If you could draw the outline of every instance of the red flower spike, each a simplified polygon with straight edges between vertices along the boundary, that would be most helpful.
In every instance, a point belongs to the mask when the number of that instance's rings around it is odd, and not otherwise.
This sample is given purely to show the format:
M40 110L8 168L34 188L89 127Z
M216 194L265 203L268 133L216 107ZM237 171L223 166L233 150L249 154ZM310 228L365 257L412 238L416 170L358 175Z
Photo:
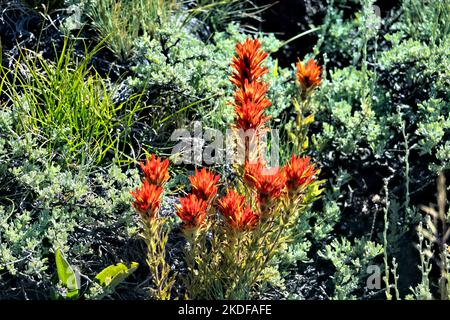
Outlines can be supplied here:
M146 180L151 184L155 184L161 187L170 177L168 170L169 162L166 158L163 162L161 158L159 158L152 154L150 158L147 158L146 163L140 163L140 166L144 174Z
M134 191L130 192L134 199L132 204L143 217L149 219L153 219L156 215L159 209L162 194L163 190L161 187L151 184L148 181L144 180L140 189L138 188Z
M197 197L206 201L211 202L217 193L220 176L214 174L210 171L204 168L201 171L195 170L195 175L188 177L192 185L192 193L196 195Z
M315 176L319 173L319 170L315 169L314 165L310 163L310 157L303 157L297 156L297 157L293 154L291 158L290 162L285 165L284 170L286 174L286 183L287 187L290 192L297 192L302 189L306 187L315 180Z
M243 87L246 79L250 83L256 80L268 72L268 68L261 66L262 62L268 55L268 53L262 50L260 41L257 39L246 39L245 42L237 44L235 50L238 56L233 56L231 67L235 70L229 80L238 87Z
M227 222L233 229L242 231L251 229L255 226L258 221L259 216L247 205L245 203L245 197L239 194L234 190L230 190L222 199L218 200L218 206L219 210L226 220Z
M259 130L270 118L270 116L265 116L264 113L265 109L270 106L270 102L265 95L268 89L266 84L259 82L255 82L249 83L246 78L244 86L238 89L235 94L235 101L232 105L234 106L236 115L236 128L246 130L252 129Z
M319 85L322 79L321 77L322 71L322 67L318 65L314 59L310 59L307 63L306 66L299 60L297 64L297 70L296 75L301 87L302 91L305 92L311 91Z
M228 218L234 216L235 212L242 210L245 204L245 196L241 195L240 195L234 190L229 190L226 195L222 198L218 200L218 206L219 210L222 214L223 215Z
M196 228L202 224L207 214L207 204L204 200L200 199L194 194L191 194L186 197L180 197L180 205L177 210L177 214L183 222L185 228Z

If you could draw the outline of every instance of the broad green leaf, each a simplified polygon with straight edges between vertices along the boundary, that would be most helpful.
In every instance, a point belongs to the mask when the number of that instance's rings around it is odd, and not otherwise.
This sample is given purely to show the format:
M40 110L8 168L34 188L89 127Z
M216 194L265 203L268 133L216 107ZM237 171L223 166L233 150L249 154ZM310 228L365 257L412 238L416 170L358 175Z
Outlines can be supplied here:
M297 113L301 113L301 108L300 104L297 100L297 99L294 98L293 100L293 104L295 109Z
M59 248L57 248L55 254L55 258L56 262L57 272L59 280L64 287L67 288L67 294L65 298L72 299L78 297L79 293L80 286L79 279L76 274L74 270L67 261Z
M314 114L311 114L304 119L303 120L303 125L306 125L304 126L311 124L313 121L314 123L315 117L314 119Z
M122 263L118 263L117 265L113 265L109 266L104 269L95 277L103 288L113 289L119 284L126 278L136 270L139 264L133 261L129 267Z

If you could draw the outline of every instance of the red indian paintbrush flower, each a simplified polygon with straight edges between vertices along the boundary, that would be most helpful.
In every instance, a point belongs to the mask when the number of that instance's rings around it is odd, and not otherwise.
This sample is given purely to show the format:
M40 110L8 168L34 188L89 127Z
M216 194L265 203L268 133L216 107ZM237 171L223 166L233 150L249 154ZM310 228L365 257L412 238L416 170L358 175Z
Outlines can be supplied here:
M180 205L177 210L177 214L184 223L184 228L194 228L200 226L204 220L207 214L207 204L204 200L200 199L194 194L189 194L188 196L180 198Z
M134 191L130 192L134 199L132 204L142 216L147 219L151 219L155 217L159 209L162 194L163 190L161 187L151 184L146 180L144 180L140 189L138 188Z
M258 221L259 216L245 203L245 196L240 195L234 190L230 190L222 199L218 200L218 206L219 210L226 220L229 225L234 229L239 230L247 230L251 229L255 226Z
M235 217L235 221L237 221L236 228L240 228L238 229L243 230L253 229L256 225L259 219L259 215L253 211L250 207L250 206L246 205L240 215L237 219Z
M258 194L258 200L261 206L266 206L271 204L276 199L280 198L286 185L286 177L283 170L277 169L279 168L274 168L272 173L264 174L264 173L259 175L256 185L256 187Z
M296 156L293 154L291 158L290 162L285 165L284 169L286 176L286 183L287 187L290 192L296 192L303 189L315 180L315 176L319 173L319 170L315 169L314 165L310 163L310 157L304 157Z
M234 212L242 210L245 204L245 196L241 195L240 195L234 190L229 190L225 196L218 200L218 207L220 212L226 217L230 217L234 215Z
M244 167L244 173L243 177L244 181L248 186L252 188L256 188L257 186L258 181L260 180L259 176L260 176L262 171L265 167L264 163L261 159L257 159L259 160L253 162L247 161L245 162Z
M156 157L153 153L150 158L147 158L146 163L140 163L140 166L144 174L145 178L149 183L159 185L157 186L162 186L170 177L168 170L169 162L166 158L163 162L161 158Z
M297 70L296 75L301 87L302 92L307 92L317 87L320 83L322 79L321 77L322 71L322 67L318 65L314 59L310 59L307 63L306 66L299 60L297 64Z
M230 78L231 82L238 87L243 87L246 79L251 83L259 78L268 72L268 67L262 67L261 64L268 54L261 49L261 42L257 39L247 39L242 43L238 43L235 49L238 56L233 56L231 67L235 70Z
M264 164L262 160L253 163L247 162L244 166L244 181L251 187L257 191L258 200L262 208L267 206L281 196L286 185L286 176L283 169L282 171L278 168L267 168Z
M199 198L209 202L216 196L218 188L218 183L220 176L214 174L210 171L204 168L201 171L195 170L195 175L188 177L192 185L192 193L196 195Z

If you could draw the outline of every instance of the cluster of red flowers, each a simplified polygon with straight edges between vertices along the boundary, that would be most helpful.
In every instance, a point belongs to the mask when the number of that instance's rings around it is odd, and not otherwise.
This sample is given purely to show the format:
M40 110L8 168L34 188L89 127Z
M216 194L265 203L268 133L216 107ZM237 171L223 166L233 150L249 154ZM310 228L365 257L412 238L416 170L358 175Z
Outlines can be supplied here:
M185 197L181 197L176 213L183 222L185 228L197 228L203 224L211 208L216 207L220 212L229 226L237 231L249 230L255 227L261 216L270 210L277 200L284 196L295 199L314 181L319 171L310 162L310 158L292 155L290 161L281 168L269 169L260 156L251 162L247 156L243 169L244 173L243 177L246 184L256 195L257 205L254 209L246 203L245 196L241 195L234 189L228 190L226 195L214 203L217 195L220 177L207 169L195 170L195 174L189 178L192 186L192 192ZM264 125L271 118L265 115L265 110L271 104L266 95L269 86L260 78L269 71L262 63L268 54L261 49L261 43L256 39L248 39L236 45L237 56L233 57L231 66L234 70L230 80L236 87L233 104L236 115L235 128L246 130L253 129L257 131L264 130ZM144 163L140 164L144 177L142 186L131 193L134 198L133 205L145 219L151 219L155 217L159 208L164 185L169 178L168 167L168 160L162 160L153 155ZM309 92L321 83L321 68L314 60L310 60L305 67L299 60L297 67L297 77L303 92Z
M184 228L190 229L200 227L203 223L208 214L209 210L216 205L214 202L218 191L219 176L204 168L200 171L196 170L194 175L189 177L192 187L192 193L184 197L180 198L180 204L176 213L184 223ZM241 231L253 228L258 220L258 216L249 206L245 204L245 197L240 195L236 191L231 190L222 198L217 201L217 207L223 216L227 224L233 229Z
M277 199L286 194L292 199L297 198L306 187L315 180L316 176L319 172L310 162L310 158L297 156L292 155L291 159L286 165L281 168L276 167L268 169L261 159L256 163L246 163L244 167L244 180L248 186L252 188L256 193L259 206L262 214L270 209Z
M217 196L220 176L214 174L209 170L204 168L200 170L195 170L195 174L189 177L192 187L192 192L185 197L180 197L180 203L176 212L182 221L185 229L197 228L203 224L214 201ZM145 222L155 218L159 209L164 185L170 177L168 171L169 162L153 155L144 162L140 166L144 174L142 185L130 193L134 199L132 204L141 215ZM224 197L218 201L218 207L226 221L233 229L240 230L247 230L255 226L259 216L247 205L245 205L245 196L239 196L235 191L231 191Z
M194 228L200 226L205 219L218 190L218 184L220 177L214 174L210 171L204 168L199 171L196 168L194 176L189 177L192 187L192 193L186 196L180 198L180 205L177 210L177 214L184 223L184 228Z
M270 118L264 114L265 110L271 104L266 95L268 88L267 84L260 79L269 69L261 65L268 54L261 49L261 44L258 39L246 39L245 42L236 44L236 56L234 56L231 65L234 70L230 80L237 88L234 97L234 105L236 116L235 124L237 128L245 130L252 129L259 131ZM292 156L291 161L285 167L268 169L258 152L256 159L247 157L247 148L244 167L244 180L256 193L261 213L267 211L275 201L287 191L292 197L313 181L318 171L310 164L309 159ZM301 86L307 90L314 88L320 83L321 69L314 60L310 60L305 68L300 61L297 65L297 76ZM230 209L228 205L224 210L228 213Z
M303 158L292 156L291 161L281 168L268 169L261 160L256 163L246 163L244 170L244 180L247 185L256 192L258 206L256 211L246 203L245 196L238 194L235 189L228 190L227 194L214 203L218 190L219 176L204 168L200 171L196 170L194 175L188 178L192 185L192 193L180 199L180 205L176 213L184 223L184 228L195 228L201 226L211 208L216 205L226 222L231 228L239 231L250 230L255 227L261 216L265 214L271 208L275 201L283 196L296 197L313 181L318 172L307 157Z
M228 190L227 194L217 201L217 207L230 227L236 230L250 230L256 225L260 217L275 201L285 194L297 194L304 190L314 179L318 172L311 163L308 157L304 158L292 156L290 162L280 169L267 169L261 160L254 164L246 163L244 171L244 180L248 186L256 191L259 208L256 212L245 202L245 196L238 194L234 189ZM202 225L217 195L220 177L207 169L203 168L202 170L196 170L194 175L188 178L192 185L192 193L180 198L180 204L176 212L184 224L184 228L195 228ZM159 209L164 185L169 178L168 169L168 160L163 161L153 155L144 163L140 164L144 174L142 185L130 193L134 199L132 204L146 221L155 218Z
M167 159L163 161L154 155L151 155L151 157L147 159L145 163L139 163L144 175L141 187L137 187L135 191L131 191L131 194L135 200L131 203L141 215L145 221L155 218L157 213L159 210L164 185L170 177L168 170L169 164Z
M213 206L217 208L224 218L225 222L233 229L240 231L249 230L255 226L258 220L258 214L253 211L250 206L245 203L245 196L239 194L234 190L229 190L226 195L214 203L218 190L219 176L215 175L204 167L201 171L196 170L194 175L188 178L192 185L192 193L184 197L180 198L180 206L178 207L177 214L183 222L185 228L196 228L202 225L210 210Z

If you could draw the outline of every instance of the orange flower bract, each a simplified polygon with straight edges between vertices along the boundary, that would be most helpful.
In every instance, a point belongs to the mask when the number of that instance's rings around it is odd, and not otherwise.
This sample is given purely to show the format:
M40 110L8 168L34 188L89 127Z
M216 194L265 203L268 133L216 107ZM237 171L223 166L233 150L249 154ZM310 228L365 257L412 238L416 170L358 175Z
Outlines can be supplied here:
M270 116L264 116L265 109L270 106L270 102L265 95L267 92L267 85L261 82L255 82L249 83L246 79L244 86L238 89L235 94L235 101L233 105L235 109L236 117L236 127L245 130L253 129L257 130L263 127L263 126L270 118Z
M315 175L319 173L319 170L315 169L314 165L310 163L310 157L303 157L292 155L290 162L285 165L284 170L286 174L286 183L287 187L290 192L295 192L306 187L315 180Z
M243 177L244 181L248 186L252 188L256 188L257 184L260 179L260 177L261 173L265 166L264 162L260 159L256 160L258 161L249 162L251 161L246 161L244 165L244 173Z
M257 130L261 129L264 125L270 118L270 116L265 116L264 112L264 108L259 105L249 101L240 106L235 106L236 120L236 127L245 131L253 129L253 130Z
M180 198L180 205L176 212L177 214L183 222L185 228L194 228L200 226L203 222L207 214L207 204L204 200L200 199L194 194L189 194L188 196Z
M257 191L258 200L263 207L264 207L281 196L286 185L286 176L284 171L278 168L267 168L261 159L259 161L252 163L246 162L244 166L244 180L247 184L249 186Z
M204 168L198 172L197 168L195 171L195 175L188 177L192 185L192 193L196 195L199 198L209 202L216 196L218 188L218 184L220 176L214 174L210 171Z
M134 199L132 204L136 209L142 216L142 217L147 219L151 219L155 217L159 209L162 194L163 190L161 187L151 184L148 181L144 180L142 184L141 188L136 188L136 190L130 192Z
M321 76L322 72L322 67L318 65L314 59L311 59L307 62L306 66L299 60L296 66L297 70L296 75L299 82L301 88L303 92L307 92L312 90L318 86L322 80Z
M259 216L245 203L245 197L239 194L234 190L230 190L223 198L218 200L218 206L219 210L222 214L227 222L233 229L238 230L248 230L254 228L254 227L258 221Z
M257 39L246 39L245 42L237 44L235 50L238 56L233 56L231 67L235 70L229 80L238 87L243 87L246 79L250 83L256 80L268 72L268 68L261 66L262 62L268 55L268 53L262 50L260 41Z
M241 105L249 101L259 105L261 109L265 109L271 105L271 103L267 97L265 96L268 90L267 84L258 81L256 82L251 82L251 83L246 80L244 85L236 90L234 97L235 101L234 105Z
M160 157L156 157L153 153L149 159L148 157L145 163L140 163L140 166L144 174L145 179L151 184L155 184L161 187L170 177L168 170L169 165L169 161L167 159L163 160Z
M286 185L286 177L283 171L277 168L271 173L260 174L256 183L256 187L258 194L258 200L261 206L266 206L271 204L276 199L280 198Z

